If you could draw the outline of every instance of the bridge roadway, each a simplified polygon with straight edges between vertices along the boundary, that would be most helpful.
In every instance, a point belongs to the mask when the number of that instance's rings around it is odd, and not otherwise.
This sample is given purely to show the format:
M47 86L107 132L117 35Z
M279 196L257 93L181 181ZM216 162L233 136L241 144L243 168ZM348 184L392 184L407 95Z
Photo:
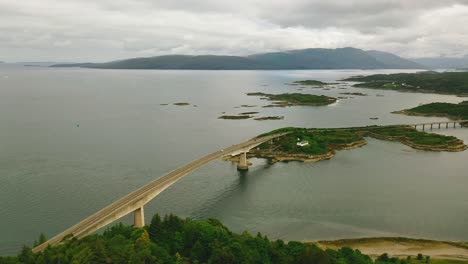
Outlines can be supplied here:
M461 126L463 126L463 124L468 123L468 120L451 120L449 121L443 121L433 122L419 123L409 125L412 126L415 128L419 127L417 126L422 126L423 130L425 130L425 126L430 126L431 130L432 129L434 125L438 125L438 128L441 128L442 123L443 124L447 125L446 126L447 129L449 126L449 124L453 124L453 127L455 127L457 123Z
M251 149L263 143L284 135L288 133L281 133L259 138L254 138L212 153L191 162L161 177L134 191L104 208L92 215L50 239L37 247L33 248L33 252L39 252L45 249L49 245L53 246L62 242L65 237L72 236L76 238L81 238L90 234L120 218L130 213L135 212L135 226L144 226L144 217L143 206L150 201L160 193L169 187L180 179L213 160L230 155L235 155L248 152Z
M213 160L230 155L236 155L240 154L240 168L247 169L246 153L251 149L263 143L282 136L288 132L258 138L254 138L233 146L212 153L191 162L148 184L118 200L52 238L39 246L33 248L33 252L40 252L49 245L56 245L62 242L65 237L71 235L77 238L81 238L90 234L120 218L132 212L136 214L134 220L135 226L144 226L144 215L143 206L155 197L180 179ZM412 124L401 124L395 126L414 126L412 127L422 126L431 125L440 124L459 123L460 124L468 122L468 120L454 120L448 121Z

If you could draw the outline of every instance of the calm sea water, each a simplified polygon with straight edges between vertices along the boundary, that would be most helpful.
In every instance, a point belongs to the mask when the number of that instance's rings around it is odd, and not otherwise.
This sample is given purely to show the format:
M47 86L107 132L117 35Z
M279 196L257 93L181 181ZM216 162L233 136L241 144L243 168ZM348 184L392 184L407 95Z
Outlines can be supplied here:
M389 112L435 101L458 102L463 99L451 96L394 92L352 88L347 83L328 90L306 88L302 91L285 83L303 79L333 81L353 75L400 71L319 70L313 71L178 71L59 69L1 65L0 74L0 254L15 254L22 244L30 244L42 231L49 237L65 229L131 191L200 156L276 128L288 126L311 127L335 127L422 122L442 119L394 115ZM232 163L216 161L180 181L155 199L145 207L147 220L155 213L173 213L183 217L219 219L234 231L262 232L273 238L289 240L310 240L376 236L405 236L468 241L468 151L461 153L442 153L417 151L398 143L369 139L369 144L363 148L340 152L332 160L315 163L290 162L271 165L257 159L247 174L239 174ZM330 106L316 107L260 108L268 102L244 94L257 91L271 93L298 92L336 96L343 92L363 92L369 95L341 100ZM246 111L259 111L261 116L278 115L286 117L282 121L226 120L216 119L223 113L234 114ZM468 129L439 129L434 132L454 135L468 142ZM198 106L163 106L159 104L188 102ZM259 105L254 108L234 108L243 104Z

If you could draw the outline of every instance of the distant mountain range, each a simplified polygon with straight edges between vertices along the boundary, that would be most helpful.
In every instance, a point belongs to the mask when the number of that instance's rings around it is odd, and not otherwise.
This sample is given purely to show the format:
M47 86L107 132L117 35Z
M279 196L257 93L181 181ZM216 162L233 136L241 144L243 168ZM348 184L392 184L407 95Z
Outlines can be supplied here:
M443 57L433 58L425 58L411 59L411 60L424 65L428 66L429 68L438 69L459 69L468 68L468 56L464 56L466 57L458 58Z
M106 63L87 63L55 64L50 67L78 67L108 69L183 69L206 70L269 70L292 69L421 69L428 68L418 63L411 61L390 53L379 51L366 51L359 49L349 48L325 49L317 48L268 53L250 55L250 56L239 56L199 55L198 56L184 55L170 55L142 58L135 58L108 62Z

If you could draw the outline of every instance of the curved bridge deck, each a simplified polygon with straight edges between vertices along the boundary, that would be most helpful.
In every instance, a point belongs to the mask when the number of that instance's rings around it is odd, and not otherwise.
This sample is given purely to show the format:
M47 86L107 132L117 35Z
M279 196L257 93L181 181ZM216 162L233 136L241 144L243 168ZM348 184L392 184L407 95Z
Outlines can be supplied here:
M62 242L65 237L72 236L76 238L81 238L94 232L120 218L130 213L135 212L135 225L140 226L144 225L144 219L143 206L180 179L213 160L229 155L235 155L247 152L251 149L263 143L285 135L287 132L273 135L251 139L236 145L233 145L224 149L212 153L191 162L171 172L166 175L155 180L123 197L73 226L53 237L44 243L34 248L32 252L39 252L45 249L49 245L56 245Z
M246 141L212 153L193 161L142 187L134 191L104 208L73 226L53 237L49 240L33 249L33 252L39 252L45 249L49 245L56 245L62 242L65 237L72 236L76 238L81 238L90 234L120 218L130 213L134 212L135 216L134 220L135 226L144 226L144 215L143 206L180 179L213 160L220 158L224 156L241 154L240 163L244 163L243 167L247 167L246 160L246 152L255 147L263 143L288 134L288 132L255 138ZM397 126L412 126L416 128L421 125L423 129L429 125L432 129L435 124L440 128L442 124L448 125L453 123L454 128L457 123L461 125L468 122L468 120L455 120L448 121L412 124L402 124Z

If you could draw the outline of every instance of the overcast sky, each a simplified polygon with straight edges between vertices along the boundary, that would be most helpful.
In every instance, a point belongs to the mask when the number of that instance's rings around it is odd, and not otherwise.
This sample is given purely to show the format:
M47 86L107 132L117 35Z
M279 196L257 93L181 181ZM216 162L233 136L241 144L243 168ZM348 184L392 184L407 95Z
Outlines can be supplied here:
M164 54L217 54L244 55L253 53L308 48L333 48L350 46L365 49L373 49L391 52L405 57L464 56L468 54L468 0L255 0L83 0L0 0L0 61L105 61L133 57L152 56Z

